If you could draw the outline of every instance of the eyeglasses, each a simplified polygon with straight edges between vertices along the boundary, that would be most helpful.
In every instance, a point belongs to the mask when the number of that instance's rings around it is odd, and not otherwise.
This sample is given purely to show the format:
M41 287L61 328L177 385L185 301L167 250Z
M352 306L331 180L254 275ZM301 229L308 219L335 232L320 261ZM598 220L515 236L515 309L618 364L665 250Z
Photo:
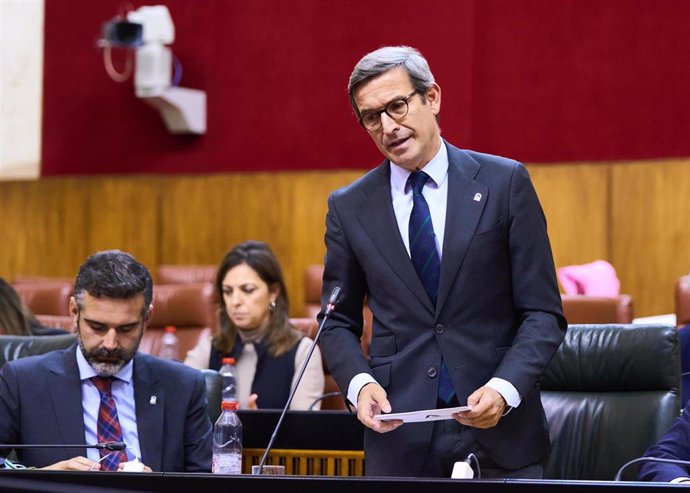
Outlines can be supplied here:
M380 129L382 125L381 118L382 113L386 113L391 118L396 121L402 120L407 114L409 110L408 99L420 91L415 90L407 96L395 99L386 104L384 108L379 110L366 112L359 117L358 121L367 131L375 131Z

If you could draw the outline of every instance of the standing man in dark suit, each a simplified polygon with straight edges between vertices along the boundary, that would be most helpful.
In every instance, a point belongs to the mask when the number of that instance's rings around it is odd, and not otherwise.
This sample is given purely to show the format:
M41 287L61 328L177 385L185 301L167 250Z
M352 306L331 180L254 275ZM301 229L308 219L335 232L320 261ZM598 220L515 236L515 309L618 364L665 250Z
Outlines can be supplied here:
M211 450L212 428L207 412L205 382L201 373L180 363L167 361L136 352L152 313L152 279L148 269L125 252L105 251L93 255L82 265L76 278L74 295L70 301L70 310L75 322L78 343L67 349L12 361L4 365L0 374L0 443L43 444L91 444L113 441L126 443L128 449L121 453L82 448L74 449L18 449L19 459L28 466L60 470L117 470L123 467L122 463L136 459L144 463L146 471L211 471Z
M359 121L386 159L379 167L329 197L325 242L324 302L336 285L343 289L343 298L322 332L321 347L330 369L364 426L367 475L448 477L455 461L464 460L471 452L480 460L482 477L541 477L550 442L540 398L539 379L563 338L566 327L543 213L525 167L514 160L458 149L441 138L438 121L441 107L441 90L420 52L408 47L385 47L368 54L358 62L348 82L351 102ZM402 421L382 422L375 415L460 405L471 405L471 410L454 415L456 420L401 425ZM360 349L363 301L365 297L374 316L369 362Z

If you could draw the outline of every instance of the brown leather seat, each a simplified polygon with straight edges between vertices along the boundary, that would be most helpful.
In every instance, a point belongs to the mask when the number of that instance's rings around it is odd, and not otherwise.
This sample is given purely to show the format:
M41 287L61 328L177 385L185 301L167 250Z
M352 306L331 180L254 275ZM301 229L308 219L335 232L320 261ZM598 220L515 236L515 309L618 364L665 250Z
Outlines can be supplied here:
M633 309L632 296L623 294L616 297L599 297L583 295L572 295L562 294L563 310L566 318L569 324L603 324L612 323L627 324L632 323L633 317Z
M214 300L214 287L210 282L202 283L176 284L164 284L154 285L153 296L153 312L151 320L140 345L140 351L157 355L160 348L160 343L166 326L171 325L176 327L180 346L180 359L184 360L186 353L196 345L203 331L215 327L217 309Z
M304 312L306 317L311 318L316 318L321 309L321 300L322 282L324 268L323 264L313 264L306 267L304 275L305 295L305 301ZM373 315L365 301L363 308L363 334L361 344L365 355L368 356L371 339L371 335L373 320Z
M313 264L307 266L304 273L304 298L305 302L304 309L304 316L310 318L316 318L321 308L321 301L322 281L324 268L323 264Z
M39 314L35 316L42 326L52 328L57 328L65 330L69 332L75 332L76 327L72 318L72 316L56 315L45 315Z
M324 268L323 264L313 264L306 267L304 275L305 291L305 301L304 312L306 316L311 319L315 319L321 309L321 301L322 281ZM368 357L372 334L373 315L366 302L363 307L363 334L361 340L361 344L363 352ZM342 396L326 397L322 403L322 409L346 409L345 401ZM326 363L324 360L325 384L324 394L338 392L340 391L329 371Z
M217 270L218 266L209 264L201 265L187 265L163 264L158 267L157 283L162 284L170 284L193 283L206 282L215 283Z
M69 316L69 300L73 291L73 286L71 282L55 280L47 280L49 281L22 282L12 285L25 305L33 314Z
M37 283L62 282L72 284L74 283L75 279L74 277L56 276L47 276L27 275L23 275L12 278L12 285L31 283Z
M690 275L683 276L678 279L675 286L675 303L676 323L678 327L681 327L690 324Z

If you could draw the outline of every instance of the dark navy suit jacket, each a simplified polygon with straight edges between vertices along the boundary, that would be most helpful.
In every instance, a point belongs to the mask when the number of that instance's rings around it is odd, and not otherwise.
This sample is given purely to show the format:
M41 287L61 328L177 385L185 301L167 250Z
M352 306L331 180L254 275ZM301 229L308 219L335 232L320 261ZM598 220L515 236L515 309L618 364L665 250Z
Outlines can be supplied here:
M207 472L211 470L212 427L207 412L205 380L200 372L181 364L160 359L138 352L134 357L133 376L137 424L142 461L154 471L191 472ZM85 439L80 379L76 358L76 344L67 349L15 360L5 364L0 373L0 443L45 444L83 444ZM86 448L74 449L27 449L18 451L19 459L27 466L42 467L80 455L86 456ZM150 396L156 396L155 404Z
M644 455L648 457L652 457L690 461L690 401L684 408L680 417L676 419L670 429L664 435L658 443L648 449ZM681 465L648 462L641 465L639 472L639 478L643 481L667 482L680 477L690 477L690 467Z
M491 458L503 468L514 469L542 461L548 452L549 438L539 392L539 379L563 338L566 327L543 212L524 165L508 159L458 149L445 142L449 157L447 210L438 299L435 307L424 289L401 239L391 199L389 161L385 162L360 179L330 195L327 218L324 301L335 286L343 287L343 298L321 335L321 348L331 372L344 393L355 374L370 373L386 391L395 413L437 407L437 372L443 355L461 405L469 395L495 376L509 381L523 397L522 403L491 429L473 431ZM381 434L365 430L366 471L371 475L416 476L421 469L431 440L432 423L405 425L392 432ZM362 332L362 303L365 295L374 317L369 362L361 352L359 339Z

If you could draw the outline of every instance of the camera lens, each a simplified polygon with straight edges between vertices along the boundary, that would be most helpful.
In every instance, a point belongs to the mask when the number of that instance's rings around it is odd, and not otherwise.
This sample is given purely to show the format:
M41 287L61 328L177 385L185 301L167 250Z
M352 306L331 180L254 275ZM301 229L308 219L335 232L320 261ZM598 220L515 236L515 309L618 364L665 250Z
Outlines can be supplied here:
M125 21L109 21L103 25L103 37L109 41L113 46L120 47L136 47L143 44L143 28L142 24Z

